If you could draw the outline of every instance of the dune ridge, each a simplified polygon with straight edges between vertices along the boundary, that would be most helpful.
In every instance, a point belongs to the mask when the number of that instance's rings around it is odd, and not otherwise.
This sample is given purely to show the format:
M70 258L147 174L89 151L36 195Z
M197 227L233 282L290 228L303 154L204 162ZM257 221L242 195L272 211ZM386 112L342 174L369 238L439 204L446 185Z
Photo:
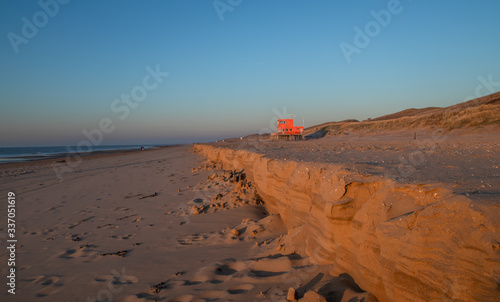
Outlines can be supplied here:
M193 149L212 161L221 163L225 169L245 169L248 178L253 182L267 209L272 214L279 214L293 238L293 244L305 251L316 264L332 264L332 276L348 272L362 289L371 292L381 301L489 301L500 300L500 244L497 233L500 228L498 203L473 202L464 196L455 195L438 184L420 185L408 185L378 176L356 174L339 165L320 163L309 163L270 159L262 155L242 150L236 150L205 145L195 145Z
M450 131L460 129L469 129L489 127L494 127L496 130L500 125L500 92L491 94L444 108L436 107L431 107L419 109L413 108L371 119L365 120L360 122L356 120L349 120L338 122L329 122L306 128L304 132L309 138L319 138L325 136L331 136L361 132L376 133L382 131L393 131L413 129L425 129L438 128Z

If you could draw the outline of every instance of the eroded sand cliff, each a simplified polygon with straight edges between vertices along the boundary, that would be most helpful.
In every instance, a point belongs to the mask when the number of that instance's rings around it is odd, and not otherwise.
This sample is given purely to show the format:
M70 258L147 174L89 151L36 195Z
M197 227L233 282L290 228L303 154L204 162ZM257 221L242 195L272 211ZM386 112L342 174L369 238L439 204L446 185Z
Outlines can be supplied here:
M339 165L330 165L326 163L302 163L268 158L248 151L214 147L209 145L195 145L194 149L210 160L222 163L225 169L244 169L250 180L255 184L258 194L262 197L269 212L279 214L285 223L296 246L302 249L318 264L333 264L331 274L349 273L363 290L372 292L380 301L496 301L500 300L500 240L497 235L500 228L499 202L472 201L464 196L455 195L438 184L420 185L408 185L378 176L356 174Z

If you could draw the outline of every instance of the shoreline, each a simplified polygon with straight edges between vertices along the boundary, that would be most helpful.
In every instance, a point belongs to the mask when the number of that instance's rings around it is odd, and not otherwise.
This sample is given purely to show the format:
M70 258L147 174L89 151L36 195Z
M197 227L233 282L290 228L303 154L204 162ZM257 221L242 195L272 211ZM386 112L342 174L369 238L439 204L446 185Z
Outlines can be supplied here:
M30 162L38 160L59 158L63 157L78 156L84 156L102 152L116 152L141 149L141 147L134 146L132 147L116 148L83 152L64 152L48 153L44 153L40 155L33 154L27 155L15 155L3 157L0 157L0 160L8 160L0 163L11 163ZM23 147L8 147L3 149L20 149ZM54 147L39 147L42 148L59 148L63 146L56 146ZM149 146L148 150L149 149L154 148L160 146ZM36 147L25 147L28 148L38 148Z
M52 155L45 158L37 159L15 162L10 162L0 163L0 169L18 168L23 167L39 165L47 165L59 163L63 163L66 161L60 161L63 159L73 159L79 157L83 160L89 160L93 159L111 157L143 152L147 152L160 149L184 146L184 145L188 146L193 144L186 144L182 145L176 145L154 146L148 149L143 150L137 149L122 149L110 150L94 151L82 153L69 153Z

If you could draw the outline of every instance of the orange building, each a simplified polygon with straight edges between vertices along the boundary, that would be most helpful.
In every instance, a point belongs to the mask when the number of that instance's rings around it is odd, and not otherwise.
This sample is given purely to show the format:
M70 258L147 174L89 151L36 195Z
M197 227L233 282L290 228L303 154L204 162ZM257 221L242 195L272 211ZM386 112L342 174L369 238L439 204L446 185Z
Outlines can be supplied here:
M294 126L293 123L293 119L278 119L277 126L277 131L275 135L278 139L283 139L294 140L303 139L304 137L303 133L304 131L304 127L302 126Z

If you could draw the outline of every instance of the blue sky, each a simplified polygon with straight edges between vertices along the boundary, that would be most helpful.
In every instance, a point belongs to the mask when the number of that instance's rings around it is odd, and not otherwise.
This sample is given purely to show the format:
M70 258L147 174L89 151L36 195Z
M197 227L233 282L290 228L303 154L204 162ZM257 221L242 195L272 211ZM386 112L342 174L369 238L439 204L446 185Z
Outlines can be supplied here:
M480 96L500 90L500 2L455 0L317 1L224 0L210 1L16 1L0 2L0 86L0 146L59 145L74 145L86 138L81 131L97 129L102 118L112 121L113 131L103 134L102 144L162 144L210 140L256 133L270 127L278 113L293 113L301 123L304 116L306 126L351 118L362 120L409 108L453 105L475 95L478 87ZM110 107L113 102L142 84L148 67L170 73L156 88L147 91L147 96L123 119ZM348 45L356 49L347 60L340 45ZM359 29L369 40L358 38L355 28ZM495 84L483 87L489 77ZM30 25L37 30L36 35L29 31ZM377 21L371 11L383 18Z

